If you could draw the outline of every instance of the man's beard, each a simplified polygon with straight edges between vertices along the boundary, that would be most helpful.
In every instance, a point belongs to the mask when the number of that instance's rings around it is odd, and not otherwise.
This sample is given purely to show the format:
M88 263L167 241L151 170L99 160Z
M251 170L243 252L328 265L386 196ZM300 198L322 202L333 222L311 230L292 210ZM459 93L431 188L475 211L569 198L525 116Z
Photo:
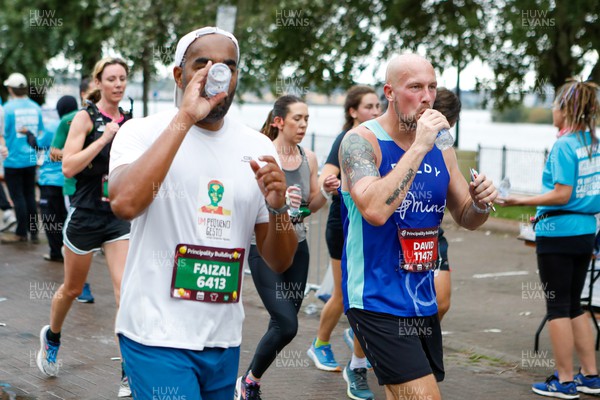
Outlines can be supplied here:
M235 88L231 93L228 93L228 95L223 101L223 102L214 107L205 118L199 122L210 124L216 123L224 118L228 111L233 101L234 96L235 92Z

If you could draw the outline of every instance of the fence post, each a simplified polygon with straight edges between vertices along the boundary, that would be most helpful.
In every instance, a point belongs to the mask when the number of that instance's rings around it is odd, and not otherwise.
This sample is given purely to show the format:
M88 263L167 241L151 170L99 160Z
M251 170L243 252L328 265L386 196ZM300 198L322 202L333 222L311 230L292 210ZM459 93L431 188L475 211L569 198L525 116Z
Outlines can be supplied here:
M315 141L316 135L314 131L313 131L311 135L311 149L314 153L315 151Z
M507 149L505 145L502 148L502 158L501 175L501 179L504 179L506 176L506 159Z
M481 153L482 147L480 143L478 143L477 148L476 161L476 165L477 171L480 171L480 165Z

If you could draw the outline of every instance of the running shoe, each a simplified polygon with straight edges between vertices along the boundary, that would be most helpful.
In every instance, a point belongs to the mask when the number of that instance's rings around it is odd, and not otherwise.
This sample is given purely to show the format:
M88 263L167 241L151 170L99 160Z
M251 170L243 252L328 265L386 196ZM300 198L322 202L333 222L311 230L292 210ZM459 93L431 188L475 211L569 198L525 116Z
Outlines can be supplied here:
M350 349L353 354L354 351L354 333L352 329L348 328L344 330L344 340ZM372 370L373 368L368 359L367 360L367 368L368 370Z
M8 231L14 226L17 224L17 220L15 215L14 210L10 209L3 211L2 222L2 227L0 228L0 232L4 232Z
M132 397L132 394L129 383L128 379L129 378L125 375L124 374L121 380L118 393L118 397L121 398Z
M331 371L340 372L341 368L335 359L334 355L331 349L331 345L326 345L315 347L316 337L308 350L307 354L314 363L317 368L324 371Z
M5 244L10 244L27 242L27 237L25 236L20 236L13 233L5 233L0 239L0 243Z
M94 303L94 298L91 292L90 285L86 282L84 285L82 292L80 296L76 298L77 301L81 303Z
M535 383L532 386L532 391L537 394L550 397L565 399L578 399L579 396L575 382L561 383L556 375L557 374L552 374L545 382Z
M235 400L261 400L260 384L256 383L246 383L246 375L245 375L238 378L236 382L235 392L234 397Z
M56 344L50 343L47 339L47 333L51 326L47 325L40 330L40 349L36 357L36 363L40 371L47 376L57 376L59 371L59 364L56 359L57 353L61 343Z
M369 388L367 378L367 370L364 368L359 368L352 370L350 367L350 361L343 371L343 375L344 379L347 383L347 395L350 399L359 400L374 400L374 395Z
M598 375L592 376L584 376L580 369L579 373L574 376L574 381L578 392L589 394L600 394L600 378Z

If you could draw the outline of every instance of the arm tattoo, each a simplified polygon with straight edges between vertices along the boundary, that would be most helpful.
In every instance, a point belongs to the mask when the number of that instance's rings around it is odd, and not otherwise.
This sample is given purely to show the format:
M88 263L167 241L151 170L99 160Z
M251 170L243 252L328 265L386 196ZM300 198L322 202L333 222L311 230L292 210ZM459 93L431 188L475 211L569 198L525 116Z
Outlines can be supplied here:
M344 138L341 144L340 154L343 169L348 179L349 192L357 182L364 177L371 176L380 177L378 169L376 165L375 155L373 147L369 141L355 133L351 133L350 135Z
M400 184L400 185L392 194L386 201L386 205L391 205L399 196L402 192L406 192L406 187L412 179L414 177L415 173L413 169L409 169L406 175Z

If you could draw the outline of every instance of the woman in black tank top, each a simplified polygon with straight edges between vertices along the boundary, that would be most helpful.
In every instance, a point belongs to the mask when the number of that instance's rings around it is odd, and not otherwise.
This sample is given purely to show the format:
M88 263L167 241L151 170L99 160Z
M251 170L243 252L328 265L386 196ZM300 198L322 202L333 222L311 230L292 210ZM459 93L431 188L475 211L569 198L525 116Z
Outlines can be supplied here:
M107 190L108 164L111 144L121 125L131 117L129 113L125 113L119 106L125 91L129 69L125 61L117 58L106 58L96 64L92 77L96 86L95 90L88 98L92 99L85 108L78 112L73 119L63 153L63 172L67 178L77 177L76 190L71 201L72 206L64 226L65 280L56 293L52 302L50 324L42 328L41 336L42 346L37 362L40 369L44 374L54 376L59 372L56 360L62 326L73 300L81 293L88 274L94 252L103 249L107 260L117 306L119 302L121 281L128 249L130 224L126 221L117 219L111 210ZM118 396L128 395L128 380L123 374Z

